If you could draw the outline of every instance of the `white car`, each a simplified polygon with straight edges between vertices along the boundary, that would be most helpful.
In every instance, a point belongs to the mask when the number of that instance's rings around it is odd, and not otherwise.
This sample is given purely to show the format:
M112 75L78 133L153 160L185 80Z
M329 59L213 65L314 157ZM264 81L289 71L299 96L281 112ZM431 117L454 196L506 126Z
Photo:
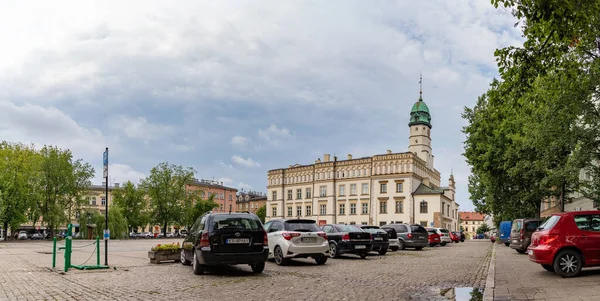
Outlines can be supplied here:
M451 240L449 232L447 229L441 228L425 228L428 230L432 229L436 231L440 236L440 241L441 241L440 245L443 246L444 246L448 243L452 243L452 238Z
M318 265L325 264L329 255L329 245L327 235L319 228L314 220L302 219L279 219L272 220L264 224L264 228L267 233L269 249L269 258L273 258L278 265L285 265L293 258L307 258L312 257Z
M27 232L25 231L20 231L18 237L19 240L26 240L28 239Z

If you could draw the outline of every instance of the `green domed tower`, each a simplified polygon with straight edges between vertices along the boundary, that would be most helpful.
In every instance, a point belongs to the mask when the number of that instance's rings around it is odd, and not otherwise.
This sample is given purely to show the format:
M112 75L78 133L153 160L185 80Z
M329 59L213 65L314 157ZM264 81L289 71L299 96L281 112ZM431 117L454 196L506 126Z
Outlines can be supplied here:
M410 127L409 144L409 152L413 153L426 162L428 168L433 169L433 165L434 157L432 153L431 140L430 132L432 127L431 122L431 117L429 109L423 100L422 95L422 76L419 82L421 86L420 89L420 95L419 99L412 107L410 114L409 129Z
M430 112L428 107L425 103L422 98L422 92L421 92L419 100L414 104L411 110L410 115L410 119L409 126L422 124L427 126L431 129L432 128L431 121L431 117Z

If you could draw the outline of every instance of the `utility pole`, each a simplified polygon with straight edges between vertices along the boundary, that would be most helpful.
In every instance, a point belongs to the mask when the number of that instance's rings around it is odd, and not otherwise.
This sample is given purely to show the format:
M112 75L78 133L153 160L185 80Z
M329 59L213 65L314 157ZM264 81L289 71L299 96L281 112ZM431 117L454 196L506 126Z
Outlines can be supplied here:
M109 200L108 193L108 147L106 147L103 157L103 165L104 170L103 174L105 181L105 229L104 233L105 251L105 266L108 266L108 240L110 236L108 225L108 204Z

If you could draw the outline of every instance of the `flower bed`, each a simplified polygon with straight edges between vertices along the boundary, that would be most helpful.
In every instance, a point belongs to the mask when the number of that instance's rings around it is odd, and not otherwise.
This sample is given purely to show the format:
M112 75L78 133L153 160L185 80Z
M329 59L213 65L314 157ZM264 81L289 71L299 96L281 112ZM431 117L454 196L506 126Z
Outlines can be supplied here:
M171 244L159 244L151 248L151 251L148 252L148 257L151 263L157 264L164 261L169 261L180 262L180 254L181 248L179 243L173 243Z

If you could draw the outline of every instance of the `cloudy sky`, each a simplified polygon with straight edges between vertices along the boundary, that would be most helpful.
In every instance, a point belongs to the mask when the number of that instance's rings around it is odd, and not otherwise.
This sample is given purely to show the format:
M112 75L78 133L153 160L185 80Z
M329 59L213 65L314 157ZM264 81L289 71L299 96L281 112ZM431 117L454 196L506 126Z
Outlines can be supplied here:
M102 181L102 153L105 147L110 147L110 182L136 181L147 174L150 168L163 161L194 167L199 178L220 180L233 187L265 191L267 170L295 164L308 164L327 153L336 154L341 158L350 153L356 157L407 150L409 110L418 97L419 73L423 74L424 99L432 112L432 140L436 167L442 174L442 185L446 185L451 169L457 181L457 198L462 210L473 209L467 190L468 168L461 155L464 138L461 115L464 106L472 106L497 74L493 53L496 48L522 43L509 11L494 9L489 1L473 0L323 1L178 1L127 1L3 1L0 6L0 139L68 148L96 168L96 184Z

